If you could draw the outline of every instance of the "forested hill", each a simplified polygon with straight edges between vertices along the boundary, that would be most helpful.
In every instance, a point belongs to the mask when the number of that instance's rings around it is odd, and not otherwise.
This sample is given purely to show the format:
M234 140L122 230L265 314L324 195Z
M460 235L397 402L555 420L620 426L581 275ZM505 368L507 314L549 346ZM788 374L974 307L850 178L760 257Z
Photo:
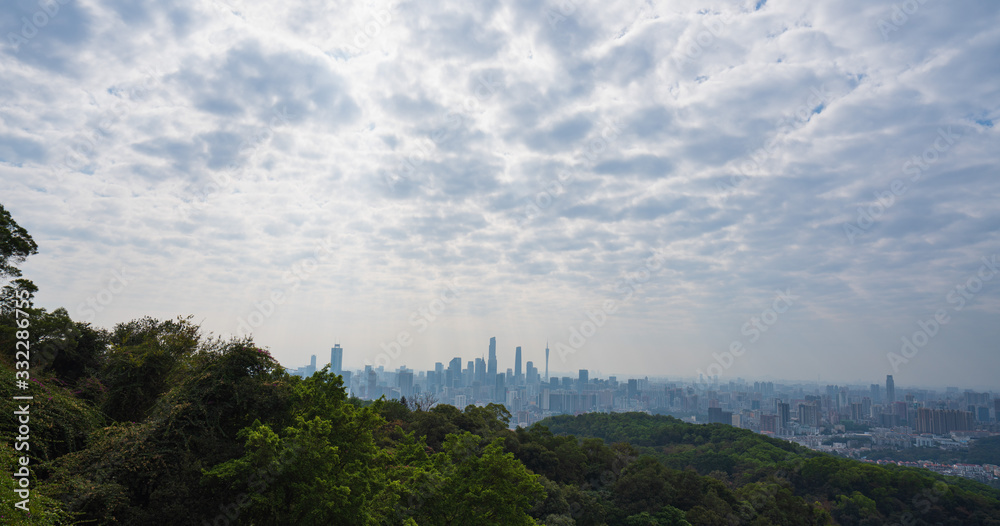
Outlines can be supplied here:
M545 419L540 424L556 435L574 435L577 439L596 438L612 443L627 442L641 454L655 457L667 470L692 471L722 481L738 494L746 495L749 488L759 488L761 483L776 484L802 502L820 506L831 513L833 519L839 524L1000 524L1000 491L969 480L943 476L921 469L873 465L816 452L798 445L722 424L700 425L686 423L672 417L634 413L603 414L594 413L577 416L558 416Z

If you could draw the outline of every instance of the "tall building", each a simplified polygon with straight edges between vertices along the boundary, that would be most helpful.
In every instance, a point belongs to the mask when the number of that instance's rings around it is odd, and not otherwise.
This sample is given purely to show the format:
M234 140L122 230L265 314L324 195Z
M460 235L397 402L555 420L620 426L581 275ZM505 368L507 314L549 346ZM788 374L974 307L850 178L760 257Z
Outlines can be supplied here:
M317 359L316 355L312 355L310 360L310 364L307 368L305 377L311 377L316 371L316 363Z
M816 427L819 425L819 407L814 403L807 404L799 404L798 409L798 414L799 424L803 426Z
M444 368L443 363L439 362L435 362L435 380L436 390L440 390L445 384L445 379Z
M578 390L583 391L589 382L589 371L586 369L580 369L578 373Z
M476 358L475 363L475 369L474 380L477 381L482 385L486 385L487 372L486 369L486 361L482 358Z
M918 433L946 434L955 431L971 430L975 429L972 413L967 411L934 409L926 408L918 408L917 415L916 429Z
M536 368L531 360L526 363L526 371L525 375L526 381L525 383L529 385L534 385L539 383L539 376L537 368Z
M546 343L545 356L545 381L548 382L549 380L549 354L550 352L547 341Z
M522 376L522 369L521 365L522 361L522 357L521 346L517 346L515 350L515 360L514 373L515 383L520 383Z
M790 423L790 404L779 401L776 405L778 420L777 425L778 423L779 434L786 434L788 428Z
M365 395L369 400L377 397L376 393L377 389L377 374L370 365L366 365L365 368L366 384Z
M891 404L896 401L894 387L894 381L892 375L887 375L886 380L886 392L885 401L887 404Z
M505 374L497 374L492 377L496 380L494 386L495 391L494 400L502 403L506 402L505 379Z
M487 365L487 378L494 378L498 373L497 365L496 348L496 337L491 337L490 339L488 360Z
M414 394L413 385L413 380L414 376L412 371L406 370L401 370L397 376L397 383L400 390L400 394L404 397L411 396Z
M453 388L461 387L462 377L462 366L460 357L455 357L450 362L446 374L446 387Z
M339 375L342 374L343 369L342 368L343 350L339 344L335 344L331 351L330 369L331 373Z
M881 390L881 386L878 384L870 384L870 396L873 403L878 404L882 404Z

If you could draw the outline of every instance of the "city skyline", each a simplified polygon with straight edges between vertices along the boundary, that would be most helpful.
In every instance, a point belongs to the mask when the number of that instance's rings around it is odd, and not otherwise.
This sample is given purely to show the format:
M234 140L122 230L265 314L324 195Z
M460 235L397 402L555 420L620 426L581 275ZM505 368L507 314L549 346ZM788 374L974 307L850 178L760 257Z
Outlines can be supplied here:
M890 374L880 378L882 383L872 383L880 381L879 377L866 378L858 377L849 380L796 378L785 378L770 376L749 377L739 376L719 376L719 384L725 384L739 380L746 381L768 381L788 386L803 385L827 385L831 383L844 386L859 387L869 386L873 388L877 386L888 400L891 384L895 389L895 376ZM600 369L586 368L594 378L607 378L615 376L622 378L646 378L658 381L691 381L692 385L700 383L697 376L678 374L668 374L648 371L640 373L613 370L605 371ZM1000 393L1000 384L985 384L979 385L956 383L929 384L925 383L905 383L903 389L925 389L944 390L949 388L970 389L983 389L987 391ZM410 363L402 363L392 368L382 366L386 372L393 372L402 367L419 373L432 370L434 363L446 363L454 359L465 359L464 355L455 356L444 362L430 362L418 367ZM497 353L497 371L504 371L508 369L514 370L518 350L529 346L520 345L512 347L510 368L501 366L503 353ZM574 377L580 369L570 370L551 369L551 375L558 377ZM379 364L362 362L342 370L347 371L362 371L369 365L377 369ZM543 367L547 367L546 346L540 353ZM495 347L496 338L491 336L488 351L491 355ZM542 368L538 375L544 380L550 372ZM344 350L340 344L336 344L336 348L342 361ZM296 369L292 364L282 364L288 369ZM476 357L474 366L479 367L479 362L482 358Z

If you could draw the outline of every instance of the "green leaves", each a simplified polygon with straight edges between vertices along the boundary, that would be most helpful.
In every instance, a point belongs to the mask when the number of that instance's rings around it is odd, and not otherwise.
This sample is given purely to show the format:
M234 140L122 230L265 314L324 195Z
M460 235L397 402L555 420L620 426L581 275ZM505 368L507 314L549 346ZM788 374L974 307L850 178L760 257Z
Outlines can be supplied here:
M25 229L16 223L9 212L0 203L0 279L11 277L17 278L21 276L21 271L13 265L23 262L29 255L36 254L38 246Z

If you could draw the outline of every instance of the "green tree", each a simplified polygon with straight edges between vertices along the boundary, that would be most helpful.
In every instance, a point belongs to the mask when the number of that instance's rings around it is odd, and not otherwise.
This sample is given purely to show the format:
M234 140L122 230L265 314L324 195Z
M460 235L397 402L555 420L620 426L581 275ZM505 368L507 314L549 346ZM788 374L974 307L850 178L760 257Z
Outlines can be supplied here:
M21 271L14 265L24 262L27 257L37 253L38 246L27 231L16 222L8 211L0 203L0 279L21 277Z
M388 452L375 446L373 432L386 422L379 415L377 405L358 408L348 402L340 376L331 374L325 369L304 380L293 380L290 413L296 420L277 434L270 425L257 422L240 432L239 436L245 439L243 456L206 469L204 482L210 486L223 486L232 497L223 511L233 521L237 516L249 523L265 525L301 524L306 525L342 524L347 525L377 524L392 513L398 496L386 475L391 460Z
M505 452L500 437L484 447L480 447L480 437L466 433L448 435L443 447L443 455L446 460L440 467L444 477L433 498L427 499L425 504L414 518L417 523L423 525L459 525L482 526L499 524L519 526L536 524L527 512L545 497L544 487L538 481L538 475L533 474L514 458L513 454Z
M199 343L199 328L187 319L160 321L149 317L117 325L109 336L111 345L99 376L109 388L101 409L113 420L139 422L146 416L163 393L172 385L180 381L190 370L190 361Z

